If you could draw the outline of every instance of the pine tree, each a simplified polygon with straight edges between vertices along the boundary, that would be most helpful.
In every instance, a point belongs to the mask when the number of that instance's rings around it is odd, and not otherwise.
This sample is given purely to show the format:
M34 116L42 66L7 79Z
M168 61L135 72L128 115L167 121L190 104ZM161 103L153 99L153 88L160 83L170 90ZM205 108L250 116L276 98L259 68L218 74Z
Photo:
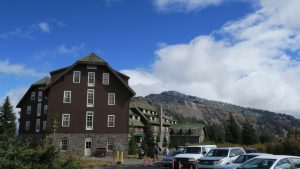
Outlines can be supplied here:
M213 141L217 144L218 143L223 143L225 139L224 133L224 129L220 126L216 124L210 124L205 127L205 129L207 134L208 140Z
M6 135L12 137L14 137L16 133L16 126L15 122L16 118L14 113L13 112L13 107L12 107L8 96L7 95L3 104L0 108L0 134Z
M225 132L225 138L227 142L231 143L235 143L237 144L241 142L241 130L236 121L231 113L230 114L226 127Z
M129 155L133 155L137 154L137 151L138 147L136 139L134 135L135 133L134 129L132 128L130 131L130 138L131 136L129 143L129 148L128 153Z
M168 142L166 137L164 137L163 140L163 145L161 146L165 147L168 147Z
M246 122L243 126L242 131L242 140L243 144L248 145L255 144L259 142L259 139L258 134L256 130L252 124L247 121Z
M145 144L148 146L144 147L146 149L143 151L148 152L148 155L152 156L153 150L154 152L155 141L153 136L153 132L151 126L149 122L146 122L146 124L144 128L145 138Z

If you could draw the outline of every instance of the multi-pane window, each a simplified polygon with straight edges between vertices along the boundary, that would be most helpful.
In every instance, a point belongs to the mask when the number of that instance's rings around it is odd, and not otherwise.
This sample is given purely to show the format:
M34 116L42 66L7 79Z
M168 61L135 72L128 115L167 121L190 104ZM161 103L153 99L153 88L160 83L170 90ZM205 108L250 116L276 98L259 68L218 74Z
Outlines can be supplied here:
M39 132L40 130L40 119L36 119L36 132Z
M87 92L87 107L94 107L94 89L88 89Z
M95 86L95 72L88 72L88 86L92 87Z
M35 99L35 92L31 92L31 100L34 101Z
M73 74L73 83L80 83L80 79L81 73L80 71L74 71Z
M110 127L115 127L115 115L108 115L108 122L107 126Z
M47 121L43 121L43 130L46 130L46 125Z
M71 91L64 91L64 94L63 103L71 103Z
M37 116L40 116L41 114L41 103L38 103L37 108Z
M42 100L42 91L39 91L38 94L38 101L41 102Z
M108 93L108 105L115 105L115 93Z
M25 126L25 130L29 130L30 128L30 121L26 121Z
M31 106L27 106L27 114L31 114Z
M48 105L44 105L44 114L46 115L48 111Z
M86 114L86 130L93 130L93 112L91 111L87 111Z
M61 150L67 150L68 146L68 140L66 139L62 139L61 142Z
M107 149L108 151L112 151L113 149L113 140L114 139L111 138L107 139Z
M69 127L70 123L70 114L62 114L62 127Z
M105 85L109 85L109 81L110 75L109 73L103 73L102 76L102 84Z

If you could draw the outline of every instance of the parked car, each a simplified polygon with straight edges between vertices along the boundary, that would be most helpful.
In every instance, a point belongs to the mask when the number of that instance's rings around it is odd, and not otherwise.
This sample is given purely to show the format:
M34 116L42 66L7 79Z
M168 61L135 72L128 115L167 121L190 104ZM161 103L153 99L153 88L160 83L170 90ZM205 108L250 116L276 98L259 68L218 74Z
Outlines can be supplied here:
M177 150L179 151L172 152L170 153L162 159L162 166L165 167L172 167L172 161L173 161L175 156L179 154L183 154L184 152L184 150Z
M194 168L196 168L196 164L197 160L198 160L202 157L209 151L212 149L218 147L215 145L199 145L197 146L187 146L184 154L179 154L174 157L174 160L175 168L178 168L179 162L183 168L190 168L191 165Z
M245 152L248 153L260 153L257 149L253 148L244 148Z
M237 168L238 169L295 169L300 168L300 157L295 156L277 155L263 155L251 159L247 161Z
M202 169L205 168L205 169L209 168L213 168L213 169L217 168L221 168L225 165L229 164L236 159L239 155L246 154L246 153L243 148L239 147L226 147L222 148L219 148L213 149L208 152L205 157L200 158L199 163L198 161L197 167L198 169Z
M221 168L224 169L235 169L239 166L246 161L247 161L255 157L263 155L268 155L264 153L247 153L249 154L244 154L239 156L231 163L227 165L225 165Z

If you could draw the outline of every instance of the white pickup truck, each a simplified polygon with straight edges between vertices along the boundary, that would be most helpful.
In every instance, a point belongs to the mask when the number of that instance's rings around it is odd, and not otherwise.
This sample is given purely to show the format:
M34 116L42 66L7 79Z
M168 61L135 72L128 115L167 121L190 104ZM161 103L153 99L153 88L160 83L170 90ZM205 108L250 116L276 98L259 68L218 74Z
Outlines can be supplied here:
M191 165L194 169L196 166L197 160L204 156L206 153L212 149L217 148L217 146L215 145L196 145L194 146L187 146L185 149L185 153L183 154L179 154L174 157L174 160L175 168L178 168L179 162L183 168L190 168Z

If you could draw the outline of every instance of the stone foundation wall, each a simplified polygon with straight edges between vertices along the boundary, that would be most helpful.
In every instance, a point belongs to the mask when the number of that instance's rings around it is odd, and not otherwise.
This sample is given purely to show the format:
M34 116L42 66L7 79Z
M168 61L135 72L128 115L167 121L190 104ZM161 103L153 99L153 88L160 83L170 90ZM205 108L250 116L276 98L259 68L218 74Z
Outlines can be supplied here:
M92 148L93 156L96 151L97 148L107 148L107 140L112 138L113 142L113 149L116 151L123 151L125 156L128 154L128 134L104 134L84 133L75 133L71 134L67 133L56 133L49 136L53 138L53 143L59 147L61 146L61 140L63 139L67 139L68 141L68 151L71 151L79 155L84 156L85 142L85 138L92 138ZM106 156L112 155L113 151L106 151Z
M45 134L20 134L19 136L19 140L20 138L23 142L24 140L24 143L34 145L38 145L43 143L43 139L45 138Z

